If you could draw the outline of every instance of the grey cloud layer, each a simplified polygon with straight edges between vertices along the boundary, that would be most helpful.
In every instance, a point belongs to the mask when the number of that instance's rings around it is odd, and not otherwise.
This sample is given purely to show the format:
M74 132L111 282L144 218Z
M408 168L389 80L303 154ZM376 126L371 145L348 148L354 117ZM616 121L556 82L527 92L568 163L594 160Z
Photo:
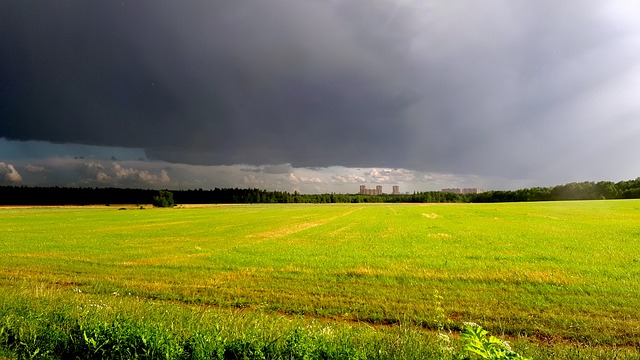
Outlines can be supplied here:
M90 160L73 158L16 159L9 162L0 162L0 185L95 187L112 187L166 189L203 189L240 187L306 193L357 193L360 185L382 185L385 191L390 191L392 185L399 185L402 192L438 190L447 187L461 187L514 186L511 180L449 174L428 173L404 169L331 167L325 168L296 168L287 163L272 167L278 171L266 171L260 167L256 172L248 165L231 165L206 166L143 161L114 161L95 159Z
M22 175L18 172L13 164L6 163L4 162L0 162L0 185L14 185L18 184L22 182Z
M576 175L595 178L628 177L640 168L613 156L620 152L639 153L637 120L640 115L636 102L640 83L640 32L635 20L640 13L635 2L533 1L326 1L301 0L237 1L203 2L76 2L54 3L3 2L0 6L0 120L0 136L16 139L144 148L149 158L189 164L284 164L325 167L333 165L394 168L526 178L573 180ZM255 172L289 173L285 167L255 167Z

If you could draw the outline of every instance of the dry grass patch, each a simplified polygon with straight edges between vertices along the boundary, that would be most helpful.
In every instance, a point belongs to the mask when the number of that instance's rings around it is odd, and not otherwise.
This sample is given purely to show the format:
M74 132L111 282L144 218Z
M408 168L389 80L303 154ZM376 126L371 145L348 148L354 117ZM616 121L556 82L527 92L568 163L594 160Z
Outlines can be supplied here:
M313 222L308 222L291 226L281 228L274 230L253 234L247 235L247 238L265 238L270 239L283 237L298 233L314 227L319 226L325 223L325 221L317 221Z

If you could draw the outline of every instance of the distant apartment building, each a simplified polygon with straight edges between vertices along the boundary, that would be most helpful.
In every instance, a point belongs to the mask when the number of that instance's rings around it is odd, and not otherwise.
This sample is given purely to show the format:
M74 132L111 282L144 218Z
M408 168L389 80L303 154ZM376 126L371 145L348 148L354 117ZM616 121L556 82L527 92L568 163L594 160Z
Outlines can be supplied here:
M462 194L462 189L458 188L444 188L446 189L442 189L441 192L447 193Z
M463 190L463 194L479 194L484 192L484 190L479 188L464 188Z
M364 195L381 195L382 193L382 186L378 185L375 189L367 189L365 185L361 185L359 194Z
M451 193L458 194L477 194L482 193L485 191L479 188L446 188L441 190L441 192Z

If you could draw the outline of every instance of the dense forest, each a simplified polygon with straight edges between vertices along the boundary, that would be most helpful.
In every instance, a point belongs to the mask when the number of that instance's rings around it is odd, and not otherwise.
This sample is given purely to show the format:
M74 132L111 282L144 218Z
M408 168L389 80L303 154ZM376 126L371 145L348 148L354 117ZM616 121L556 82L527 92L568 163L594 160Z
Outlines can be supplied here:
M218 204L241 203L371 203L394 202L417 203L472 202L510 202L572 200L619 199L640 198L640 178L633 180L617 182L590 182L570 183L553 187L540 187L523 189L512 191L490 191L479 194L470 194L464 195L434 191L398 195L323 194L304 194L241 188L204 190L171 190L174 204ZM151 204L158 198L159 191L143 189L98 188L32 187L0 186L0 205L81 205L104 204Z
M469 200L472 202L513 202L536 201L573 200L625 199L640 198L640 177L634 180L615 182L606 181L594 182L574 182L553 187L540 187L523 189L512 191L489 191L484 193L473 195Z

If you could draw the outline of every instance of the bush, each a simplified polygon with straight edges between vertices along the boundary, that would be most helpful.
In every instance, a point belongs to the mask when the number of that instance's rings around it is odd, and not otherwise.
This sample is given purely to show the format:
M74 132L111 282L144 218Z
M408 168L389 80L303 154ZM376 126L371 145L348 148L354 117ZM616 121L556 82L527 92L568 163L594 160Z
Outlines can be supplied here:
M162 190L160 191L159 191L158 195L153 197L153 202L154 206L159 207L172 207L175 205L172 192L166 190Z

